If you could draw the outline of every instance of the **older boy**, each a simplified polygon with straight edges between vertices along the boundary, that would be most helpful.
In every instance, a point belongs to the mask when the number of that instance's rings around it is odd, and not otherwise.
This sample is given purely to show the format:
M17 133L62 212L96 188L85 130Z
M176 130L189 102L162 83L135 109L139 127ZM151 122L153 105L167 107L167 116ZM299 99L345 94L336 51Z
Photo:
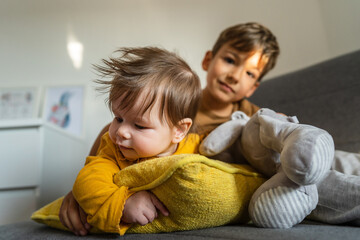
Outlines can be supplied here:
M202 64L203 69L207 72L207 84L202 93L201 104L196 117L196 123L202 127L201 132L209 132L219 125L229 120L231 115L235 111L242 111L251 117L260 108L247 100L256 90L260 84L261 79L274 67L279 53L279 48L276 38L268 28L256 23L245 23L236 25L226 29L221 33L212 50L207 52L204 57Z

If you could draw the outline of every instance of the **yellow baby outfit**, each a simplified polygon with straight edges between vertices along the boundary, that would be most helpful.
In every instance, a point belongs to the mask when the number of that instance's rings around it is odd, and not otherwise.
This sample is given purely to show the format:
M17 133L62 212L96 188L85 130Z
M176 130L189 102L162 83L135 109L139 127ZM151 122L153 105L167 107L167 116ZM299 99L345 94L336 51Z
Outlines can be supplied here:
M107 132L102 138L97 156L89 156L86 160L85 165L78 175L73 187L73 194L80 205L88 215L87 220L89 224L105 232L124 233L131 226L128 224L119 224L121 219L125 202L134 192L129 191L127 186L118 186L114 183L113 178L116 173L125 168L136 163L144 161L149 159L140 159L133 161L128 160L124 158L116 145L111 140ZM173 155L177 155L187 153L198 153L198 148L201 138L195 134L189 134L185 139L180 142L176 151Z

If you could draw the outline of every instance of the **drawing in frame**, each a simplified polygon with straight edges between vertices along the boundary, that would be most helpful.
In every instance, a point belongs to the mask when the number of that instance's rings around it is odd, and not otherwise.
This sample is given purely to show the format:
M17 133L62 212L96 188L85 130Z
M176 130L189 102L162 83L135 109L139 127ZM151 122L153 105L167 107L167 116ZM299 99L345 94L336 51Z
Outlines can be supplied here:
M78 136L82 136L83 122L83 113L84 91L84 86L52 86L46 88L45 93L44 102L43 117L45 121L50 124L55 125L72 134Z
M0 121L24 120L33 119L39 118L40 94L40 90L41 91L40 87L32 86L34 87L5 87L0 88Z

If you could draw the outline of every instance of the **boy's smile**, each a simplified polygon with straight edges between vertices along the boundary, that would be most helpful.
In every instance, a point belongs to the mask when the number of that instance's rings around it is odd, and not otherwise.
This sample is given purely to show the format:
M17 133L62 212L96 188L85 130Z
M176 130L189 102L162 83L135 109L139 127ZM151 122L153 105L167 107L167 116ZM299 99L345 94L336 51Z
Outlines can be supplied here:
M221 89L222 89L226 92L231 92L229 93L233 92L234 94L234 90L227 84L219 80L218 81L219 85L220 83Z
M207 52L203 61L203 69L207 71L207 85L204 91L209 94L215 99L225 104L230 104L239 100L250 97L259 85L258 78L259 78L265 62L261 60L262 55L261 51L256 51L250 55L242 53L233 48L228 44L226 44L220 48L214 57L211 52Z

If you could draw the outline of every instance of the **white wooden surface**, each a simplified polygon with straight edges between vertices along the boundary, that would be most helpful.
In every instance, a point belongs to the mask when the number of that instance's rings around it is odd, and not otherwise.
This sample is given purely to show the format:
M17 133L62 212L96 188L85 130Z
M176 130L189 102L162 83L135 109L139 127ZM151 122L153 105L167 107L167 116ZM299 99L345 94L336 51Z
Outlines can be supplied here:
M8 224L23 221L29 220L32 213L36 208L36 190L37 189L33 188L24 189L8 190L0 190L0 225Z
M30 219L31 214L37 209L71 190L73 182L78 172L83 165L88 151L83 138L75 137L60 129L44 123L39 119L32 119L34 120L1 122L0 123L0 225L13 223Z
M39 183L41 154L40 153L40 129L39 125L34 127L4 128L0 130L0 152L2 156L0 159L0 189L8 188L31 187L36 187Z

